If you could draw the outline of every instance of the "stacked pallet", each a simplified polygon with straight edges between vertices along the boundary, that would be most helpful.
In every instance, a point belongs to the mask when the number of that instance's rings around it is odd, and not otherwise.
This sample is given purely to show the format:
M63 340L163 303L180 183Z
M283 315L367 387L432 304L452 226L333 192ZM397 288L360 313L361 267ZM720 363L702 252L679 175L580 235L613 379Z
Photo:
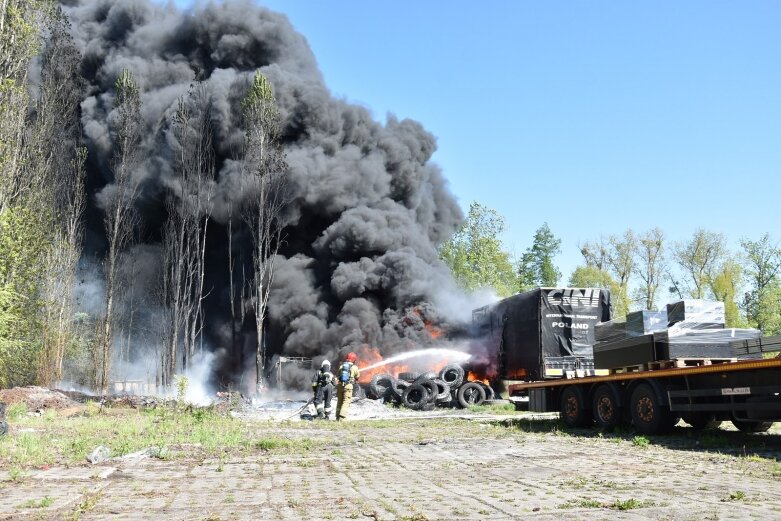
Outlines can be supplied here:
M778 352L781 351L781 335L771 336L771 337L737 340L730 343L733 355L743 357L753 355L760 355L764 353Z
M755 345L746 342L754 342L761 334L757 329L724 329L724 303L690 299L669 304L665 311L639 311L628 314L626 318L598 324L595 332L596 342L593 346L595 369L608 369L640 367L652 362L688 359L701 360L729 360L737 355L735 349L744 349L743 358L756 358L749 349L758 349Z

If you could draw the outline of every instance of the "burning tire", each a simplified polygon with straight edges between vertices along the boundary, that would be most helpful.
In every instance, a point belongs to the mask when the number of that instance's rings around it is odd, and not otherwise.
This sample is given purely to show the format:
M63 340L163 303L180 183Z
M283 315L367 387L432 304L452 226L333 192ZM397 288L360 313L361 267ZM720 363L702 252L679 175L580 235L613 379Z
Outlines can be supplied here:
M437 374L434 372L427 372L422 374L412 382L415 383L420 383L424 381L428 381L437 378Z
M439 377L451 387L454 389L460 386L464 380L465 371L459 364L449 364L440 371Z
M438 391L436 398L437 403L447 402L451 401L451 387L443 380L438 378L433 380L437 387Z
M376 374L372 379L368 386L368 396L374 399L387 398L389 395L395 383L395 379L389 374Z
M356 383L353 387L352 398L362 399L366 398L366 391L362 385Z
M412 384L402 392L401 402L404 406L414 410L421 410L428 402L429 392L426 388L419 384Z
M392 399L397 403L402 403L402 398L403 392L411 385L409 382L402 380L395 380L390 392L391 399Z
M419 378L420 374L419 373L409 372L402 372L398 374L398 380L403 380L408 382L412 382Z
M472 405L481 405L485 400L485 391L480 383L474 382L467 382L459 387L457 393L457 402L461 408L466 408Z
M428 394L427 399L429 403L435 403L439 394L439 390L437 384L433 380L429 379L425 379L425 380L421 377L414 383L411 385L419 385L425 388Z
M490 385L486 384L483 382L476 382L478 383L482 386L485 392L486 397L485 400L488 401L493 400L495 397L495 393L493 389Z

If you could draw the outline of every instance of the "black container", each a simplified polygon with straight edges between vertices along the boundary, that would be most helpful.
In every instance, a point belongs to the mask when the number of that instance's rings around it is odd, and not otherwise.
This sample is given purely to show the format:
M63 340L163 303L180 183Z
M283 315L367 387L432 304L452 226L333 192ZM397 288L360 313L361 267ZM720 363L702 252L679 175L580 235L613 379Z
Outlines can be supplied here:
M621 367L635 366L647 363L656 360L656 354L653 334L633 337L628 337L623 339L606 342L599 342L595 344L593 348L594 358L594 364L596 369L613 369Z
M500 378L514 380L537 380L545 377L545 366L548 359L563 370L573 370L591 366L593 359L594 330L597 323L610 320L610 293L606 290L582 288L538 288L505 299L492 306L486 306L473 311L473 322L475 333L481 341L486 343L488 352L497 354Z

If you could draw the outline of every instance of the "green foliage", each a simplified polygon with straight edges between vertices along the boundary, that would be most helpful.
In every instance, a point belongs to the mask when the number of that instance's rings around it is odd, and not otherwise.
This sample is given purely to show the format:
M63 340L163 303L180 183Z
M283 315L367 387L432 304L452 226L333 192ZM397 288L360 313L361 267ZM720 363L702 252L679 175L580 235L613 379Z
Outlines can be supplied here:
M493 287L498 295L505 297L514 293L517 287L517 280L513 268L510 254L504 251L499 235L504 231L505 226L504 219L499 213L474 201L465 222L448 242L442 245L439 251L440 257L449 267L459 285L469 292L484 287Z
M594 266L587 266L576 267L571 276L568 283L572 287L595 288L606 289L611 292L611 298L615 316L624 316L628 310L628 305L621 289L618 283L609 273Z
M764 234L757 242L746 239L740 240L747 261L745 272L748 279L749 288L744 298L743 307L750 325L763 331L766 336L781 333L781 279L778 275L781 271L781 248L778 244L771 240L769 234Z
M698 229L690 240L680 244L676 244L674 248L675 260L682 269L688 280L685 286L689 297L696 299L706 298L709 284L726 251L724 234Z
M555 256L561 252L561 240L554 236L547 223L544 223L535 233L532 245L523 255L519 264L518 273L520 290L524 291L538 286L543 287L556 287L562 275L554 263Z
M643 436L636 436L631 439L633 445L637 447L647 447L650 443L649 439L647 437Z
M742 282L742 268L738 262L733 259L727 259L713 275L710 279L710 289L715 299L725 304L725 325L729 328L742 328L747 327L748 323L742 315L736 298Z

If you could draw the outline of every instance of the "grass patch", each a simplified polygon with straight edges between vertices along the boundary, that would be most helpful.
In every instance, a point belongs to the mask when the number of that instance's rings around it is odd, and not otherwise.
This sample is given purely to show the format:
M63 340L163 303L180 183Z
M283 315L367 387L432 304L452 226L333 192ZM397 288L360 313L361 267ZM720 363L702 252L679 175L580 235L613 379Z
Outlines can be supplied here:
M711 448L719 448L726 447L731 445L729 441L725 435L718 433L712 433L708 432L701 435L698 440L701 447L710 449Z
M32 417L20 414L22 409L18 408L15 416L17 425L31 431L0 438L0 466L22 469L53 464L84 463L87 455L99 445L110 448L113 456L120 456L152 447L161 448L158 457L166 459L185 456L209 457L251 450L301 452L311 450L317 444L311 439L288 439L280 437L255 438L250 426L240 420L219 414L213 408L184 410L169 408L159 408L140 411L129 409L104 409L101 414L64 418L53 421L46 416ZM11 480L18 480L12 472Z
M747 496L746 496L745 492L738 490L737 491L731 492L728 497L725 498L720 501L724 502L741 501L745 500Z
M559 509L586 508L602 508L604 507L603 503L599 502L599 501L587 498L576 499L570 500L558 506Z
M524 411L517 411L514 404L509 402L500 402L498 403L492 403L481 405L469 405L468 410L472 412L494 414L500 414L504 415L508 414L527 413Z
M655 503L651 501L643 501L632 498L625 500L616 500L612 503L608 505L608 508L623 511L654 506Z
M647 447L650 443L649 439L647 437L643 436L634 436L631 441L634 446L639 447Z
M27 416L28 410L26 403L15 403L8 406L6 412L6 418L10 421L17 421L23 417Z
M54 499L48 496L46 496L39 500L31 499L17 506L17 508L26 508L30 509L45 508L52 505L54 503Z

